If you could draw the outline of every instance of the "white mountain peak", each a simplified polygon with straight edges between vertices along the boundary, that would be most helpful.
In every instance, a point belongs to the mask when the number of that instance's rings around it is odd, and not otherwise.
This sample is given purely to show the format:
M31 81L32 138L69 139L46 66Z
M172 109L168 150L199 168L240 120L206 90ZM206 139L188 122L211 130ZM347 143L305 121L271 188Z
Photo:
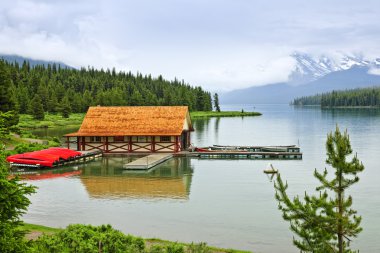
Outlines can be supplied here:
M295 59L296 63L295 68L289 76L290 82L294 84L299 84L309 82L315 80L332 72L350 69L355 66L364 67L369 67L375 65L380 67L380 60L379 58L374 61L365 60L362 55L351 55L347 54L337 53L334 57L326 55L313 56L309 54L301 52L294 52L291 56Z

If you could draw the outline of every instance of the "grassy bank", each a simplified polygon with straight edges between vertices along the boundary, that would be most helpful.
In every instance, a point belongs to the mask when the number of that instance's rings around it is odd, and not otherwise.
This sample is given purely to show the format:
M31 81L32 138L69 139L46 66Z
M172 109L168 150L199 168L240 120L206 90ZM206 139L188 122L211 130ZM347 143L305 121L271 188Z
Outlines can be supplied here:
M20 118L19 122L18 127L25 129L46 128L51 128L65 126L80 126L86 113L75 113L71 114L69 118L64 118L58 114L46 114L44 120L37 120L33 119L33 116L25 114L20 114ZM257 112L252 112L230 111L223 111L219 112L213 111L193 111L195 112L190 112L191 118L196 118L219 117L234 117L255 116L259 116L263 114Z
M235 117L254 116L258 116L262 115L262 114L258 112L254 112L234 111L223 111L219 112L213 111L195 111L190 113L192 119L197 118L217 117Z
M139 240L142 240L145 250L142 252L157 252L159 253L170 252L187 253L185 252L198 253L247 253L250 251L243 251L239 250L218 248L209 246L205 243L193 244L195 243L183 243L175 242L153 238L147 239L142 239L143 238L128 235L129 240L137 244ZM65 229L48 227L40 225L24 223L23 230L29 231L25 237L29 240L37 240L37 238L43 235L52 236L58 235L52 242L60 238L64 237L69 240L74 236L77 244L81 244L81 233L91 235L95 237L97 236L97 232L93 233L100 227L94 227L90 228L85 225L75 225L75 229L69 227ZM109 228L105 229L103 227L100 231L108 230L108 236L112 236L116 240L120 239L120 236L116 237L114 233L118 231ZM87 238L89 244L92 239L94 238ZM75 233L79 233L77 237L75 237ZM46 237L42 239L46 242Z
M39 232L43 233L52 234L58 232L62 230L61 228L54 228L40 225L34 224L24 223L23 230L29 231L31 232L36 231L34 232Z
M19 122L18 127L23 128L27 128L31 129L38 128L49 128L65 126L77 126L81 125L82 122L85 115L84 113L73 113L75 114L70 114L70 118L63 118L61 115L57 114L45 114L45 116L44 120L39 120L33 119L33 116L25 114L20 114L20 118Z

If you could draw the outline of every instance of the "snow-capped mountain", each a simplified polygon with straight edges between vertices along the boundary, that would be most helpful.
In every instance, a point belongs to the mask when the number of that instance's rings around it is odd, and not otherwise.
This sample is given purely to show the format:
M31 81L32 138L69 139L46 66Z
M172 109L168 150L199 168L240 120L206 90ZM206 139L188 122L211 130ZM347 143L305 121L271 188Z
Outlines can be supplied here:
M334 57L329 57L325 55L322 55L318 57L314 57L308 54L299 52L296 52L291 55L296 62L295 68L289 76L289 83L294 84L303 84L312 81L316 80L328 74L333 72L351 69L353 67L380 67L380 58L373 61L370 61L363 58L363 56L357 56L344 54L338 55Z
M361 56L347 55L334 55L334 57L323 56L317 57L313 57L307 54L298 52L291 55L295 60L296 63L293 71L289 76L288 82L277 83L260 86L255 86L243 89L231 91L220 95L220 102L225 104L244 103L260 103L264 104L273 103L288 103L297 97L319 94L336 90L340 90L369 87L380 86L380 58L371 61Z

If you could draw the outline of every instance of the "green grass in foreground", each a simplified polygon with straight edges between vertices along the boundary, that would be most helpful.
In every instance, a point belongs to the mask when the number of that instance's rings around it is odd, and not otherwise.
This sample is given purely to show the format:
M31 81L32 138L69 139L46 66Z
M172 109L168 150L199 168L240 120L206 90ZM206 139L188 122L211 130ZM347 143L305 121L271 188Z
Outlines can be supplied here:
M213 111L193 111L195 112L190 112L191 118L213 117L235 117L254 116L258 116L262 115L261 113L257 112L250 112L232 111L223 111L219 112Z
M39 225L34 224L24 223L23 230L27 230L29 233L34 232L39 232L50 235L53 234L57 233L64 230L65 229L59 228L55 228ZM173 242L165 240L154 238L150 238L148 239L144 239L145 242L150 248L156 245L159 246L166 246L173 245L173 243L177 245L180 245L186 247L187 247L193 244L189 243L185 243ZM246 251L230 249L226 249L218 248L210 246L205 247L209 250L206 252L214 253L248 253L251 251ZM201 248L204 250L200 251L201 252L205 252L203 247Z
M25 223L24 222L23 230L32 231L36 231L44 233L54 233L58 232L62 230L61 228L56 228L48 227L40 225Z
M50 128L64 126L72 126L81 125L82 122L85 115L85 113L73 113L72 115L71 113L69 118L64 118L59 114L45 114L45 116L44 120L35 120L32 115L22 114L20 114L20 117L18 127L23 128L28 128L32 129L37 128L46 128L46 127Z
M226 249L209 246L207 246L211 253L217 252L218 253L251 253L251 251L247 251L231 249ZM173 242L165 240L154 238L149 238L144 240L151 245L159 245L164 246L170 244L174 243ZM184 246L189 246L192 244L188 243L181 243L175 242L178 244Z

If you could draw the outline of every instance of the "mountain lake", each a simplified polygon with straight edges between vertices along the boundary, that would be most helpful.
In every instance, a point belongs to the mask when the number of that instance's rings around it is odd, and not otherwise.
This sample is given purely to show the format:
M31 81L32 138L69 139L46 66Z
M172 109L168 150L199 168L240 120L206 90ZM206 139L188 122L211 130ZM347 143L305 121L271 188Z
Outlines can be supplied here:
M347 129L350 136L353 149L365 166L365 171L359 174L360 181L348 191L353 197L353 206L363 218L362 223L363 230L351 245L362 252L380 252L380 245L377 240L380 236L380 182L379 158L380 154L380 109L322 109L315 107L294 107L287 105L233 105L222 106L222 110L233 110L258 111L264 114L258 117L244 117L199 119L193 120L195 130L192 134L192 143L197 146L222 145L280 145L299 144L303 153L303 160L213 160L193 158L174 158L158 166L153 171L137 173L123 170L122 166L135 157L106 157L84 164L69 166L53 170L41 170L41 174L53 174L66 173L67 177L52 177L27 181L38 187L37 193L31 196L32 203L24 217L25 222L55 227L63 227L73 223L81 223L97 225L108 224L124 232L148 238L152 237L185 242L206 242L212 246L250 250L256 252L297 252L292 243L293 234L289 231L289 223L283 220L274 196L273 178L263 173L269 161L278 169L284 179L289 183L289 195L303 195L305 191L312 193L319 182L313 177L313 169L324 170L326 157L325 144L328 133L335 130L337 123L342 130ZM36 131L35 134L58 136L77 129L67 129Z

